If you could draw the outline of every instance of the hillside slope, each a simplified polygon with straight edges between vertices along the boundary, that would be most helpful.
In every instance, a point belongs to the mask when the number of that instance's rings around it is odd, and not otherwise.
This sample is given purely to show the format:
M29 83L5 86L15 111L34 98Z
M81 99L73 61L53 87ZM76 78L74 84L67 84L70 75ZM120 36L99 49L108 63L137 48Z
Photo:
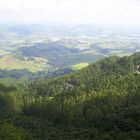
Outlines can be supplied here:
M0 138L6 133L2 134L2 130L11 131L11 129L16 136L16 130L19 129L18 135L23 139L40 140L44 139L53 140L67 140L65 139L74 140L130 140L128 139L136 140L140 140L140 76L139 72L140 53L136 53L129 57L119 57L115 56L109 57L99 62L91 64L85 68L76 72L61 77L48 79L39 79L27 85L20 85L15 88L0 85L1 92L0 95L0 123L4 127L0 128ZM7 124L9 126L9 130L6 129ZM7 132L7 137L10 135Z

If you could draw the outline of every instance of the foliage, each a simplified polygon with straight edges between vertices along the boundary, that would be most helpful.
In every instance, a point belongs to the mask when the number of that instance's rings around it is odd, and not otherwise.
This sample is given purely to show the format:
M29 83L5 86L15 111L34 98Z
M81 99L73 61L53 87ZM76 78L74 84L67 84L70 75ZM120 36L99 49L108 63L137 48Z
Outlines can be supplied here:
M62 77L58 77L49 79L39 79L27 84L16 85L16 88L7 86L0 84L0 121L2 125L0 129L0 136L5 138L6 140L10 137L16 140L24 139L37 140L67 140L65 139L74 140L139 140L140 138L140 75L136 73L136 67L139 63L138 53L128 57L119 57L113 56L96 63L94 63L74 73L69 74Z

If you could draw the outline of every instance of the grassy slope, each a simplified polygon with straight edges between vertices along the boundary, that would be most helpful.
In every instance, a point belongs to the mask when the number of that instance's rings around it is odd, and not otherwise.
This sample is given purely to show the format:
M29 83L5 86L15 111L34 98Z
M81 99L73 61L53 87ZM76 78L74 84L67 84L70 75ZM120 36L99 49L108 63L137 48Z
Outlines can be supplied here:
M17 70L26 69L32 72L36 72L41 70L45 68L47 68L46 64L34 62L35 61L26 61L17 59L17 58L12 55L5 55L5 56L0 58L0 69L6 69L10 70L15 69Z
M71 69L75 70L79 70L89 65L88 63L81 63L74 65L70 66Z

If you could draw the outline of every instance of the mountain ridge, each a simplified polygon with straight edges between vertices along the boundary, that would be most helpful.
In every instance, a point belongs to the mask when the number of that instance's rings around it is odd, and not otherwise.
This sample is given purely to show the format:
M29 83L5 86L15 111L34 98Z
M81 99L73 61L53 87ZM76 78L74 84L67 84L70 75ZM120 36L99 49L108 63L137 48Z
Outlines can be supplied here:
M17 86L4 86L0 84L0 137L12 138L15 140L18 136L23 140L27 139L32 140L40 140L45 139L52 140L56 139L67 140L65 139L74 140L127 140L131 139L135 140L139 140L140 136L140 74L135 72L139 71L138 67L140 59L140 53L136 53L131 56L120 57L116 56L112 56L98 62L92 64L80 70L60 77L50 78L41 78L26 84L26 83L15 84ZM11 137L9 132L13 132Z

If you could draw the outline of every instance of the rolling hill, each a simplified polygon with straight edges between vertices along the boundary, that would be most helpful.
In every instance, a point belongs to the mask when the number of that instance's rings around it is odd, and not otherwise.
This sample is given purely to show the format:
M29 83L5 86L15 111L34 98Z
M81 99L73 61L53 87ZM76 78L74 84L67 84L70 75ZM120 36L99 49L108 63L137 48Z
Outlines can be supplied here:
M128 30L122 29L108 28L100 30L99 31L99 27L78 26L72 27L53 26L33 25L32 26L28 25L0 25L0 69L15 70L23 71L26 69L27 71L34 72L38 73L39 72L46 74L52 72L52 74L56 71L60 69L66 69L74 65L79 65L82 63L89 63L96 62L106 57L113 55L122 56L126 55L130 55L135 52L139 51L140 41L138 37L139 31Z

